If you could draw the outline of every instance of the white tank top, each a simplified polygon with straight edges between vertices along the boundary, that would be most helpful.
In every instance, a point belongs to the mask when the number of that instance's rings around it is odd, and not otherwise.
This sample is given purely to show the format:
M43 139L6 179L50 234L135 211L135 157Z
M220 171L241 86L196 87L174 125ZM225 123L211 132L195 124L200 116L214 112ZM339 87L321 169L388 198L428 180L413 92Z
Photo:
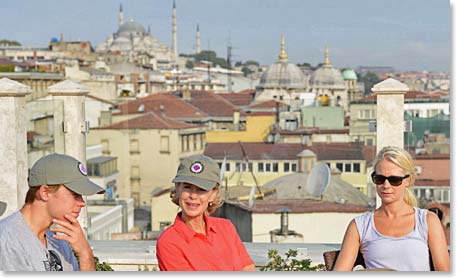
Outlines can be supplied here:
M374 211L368 212L354 218L360 238L360 250L364 258L366 268L388 268L400 271L430 271L429 259L428 236L428 227L426 217L428 210L424 209L415 208L415 226L413 231L402 237L397 238L380 234L375 228L373 215Z

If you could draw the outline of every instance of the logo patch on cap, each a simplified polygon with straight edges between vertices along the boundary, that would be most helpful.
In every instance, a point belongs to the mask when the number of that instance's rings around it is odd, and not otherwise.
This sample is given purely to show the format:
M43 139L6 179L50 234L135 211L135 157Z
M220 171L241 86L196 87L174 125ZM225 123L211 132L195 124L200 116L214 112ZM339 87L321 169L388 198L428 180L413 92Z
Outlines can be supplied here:
M78 163L78 168L81 173L85 176L87 176L87 171L83 164L82 163Z
M201 162L197 161L197 162L192 163L190 167L190 171L195 174L198 174L202 172L204 168L203 164Z

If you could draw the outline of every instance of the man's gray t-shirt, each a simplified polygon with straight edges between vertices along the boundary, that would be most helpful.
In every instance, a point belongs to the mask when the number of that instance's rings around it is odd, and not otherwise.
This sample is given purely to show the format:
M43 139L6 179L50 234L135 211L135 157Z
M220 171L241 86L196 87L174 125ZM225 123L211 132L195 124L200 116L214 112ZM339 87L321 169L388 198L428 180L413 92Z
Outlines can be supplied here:
M70 246L67 242L53 238L53 233L49 230L46 232L47 250L38 238L32 231L26 223L20 210L3 219L0 222L0 271L50 271L59 269L54 262L55 260L59 261L63 271L79 271L79 266ZM49 253L54 253L57 257Z

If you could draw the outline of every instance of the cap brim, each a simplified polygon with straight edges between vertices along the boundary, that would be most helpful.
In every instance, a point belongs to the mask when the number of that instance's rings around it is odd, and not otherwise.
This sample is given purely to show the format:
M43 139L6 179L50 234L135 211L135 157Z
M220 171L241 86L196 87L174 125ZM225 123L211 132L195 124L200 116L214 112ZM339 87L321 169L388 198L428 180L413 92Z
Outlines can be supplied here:
M81 195L85 195L102 194L105 192L105 189L94 183L87 178L87 179L80 180L64 184L65 186L74 192Z
M7 204L3 202L0 201L0 216L4 214L3 213L6 211Z
M189 176L177 176L171 181L174 182L184 182L192 184L201 188L205 190L210 190L217 186L218 182L211 181L203 179L197 177Z

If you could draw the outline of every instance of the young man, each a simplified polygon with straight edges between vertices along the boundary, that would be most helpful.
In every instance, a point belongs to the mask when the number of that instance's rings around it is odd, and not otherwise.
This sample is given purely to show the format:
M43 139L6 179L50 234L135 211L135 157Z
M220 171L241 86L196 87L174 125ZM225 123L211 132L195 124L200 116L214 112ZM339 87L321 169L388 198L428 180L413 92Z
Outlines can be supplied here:
M60 154L52 154L41 158L32 166L28 179L29 187L23 208L0 221L0 271L95 271L95 264L92 251L77 219L79 215L81 208L85 206L85 202L82 196L103 193L104 189L89 180L84 165L72 157ZM78 256L79 266L73 252Z

